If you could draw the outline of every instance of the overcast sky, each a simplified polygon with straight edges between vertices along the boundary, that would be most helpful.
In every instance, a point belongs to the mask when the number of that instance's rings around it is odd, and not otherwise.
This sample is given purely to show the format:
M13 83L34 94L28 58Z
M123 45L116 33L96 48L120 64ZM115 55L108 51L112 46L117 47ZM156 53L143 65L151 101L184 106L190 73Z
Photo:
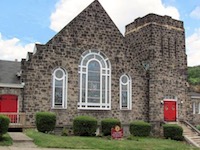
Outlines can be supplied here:
M40 43L45 44L49 40L68 23L94 0L17 0L19 1L11 0L1 0L0 3L0 59L5 60L12 60L26 58L27 51L33 52L34 43ZM133 21L138 17L142 17L149 13L156 13L162 15L168 15L175 19L183 20L186 32L186 52L188 56L188 65L191 66L200 65L200 0L99 0L107 12L123 34L126 25Z

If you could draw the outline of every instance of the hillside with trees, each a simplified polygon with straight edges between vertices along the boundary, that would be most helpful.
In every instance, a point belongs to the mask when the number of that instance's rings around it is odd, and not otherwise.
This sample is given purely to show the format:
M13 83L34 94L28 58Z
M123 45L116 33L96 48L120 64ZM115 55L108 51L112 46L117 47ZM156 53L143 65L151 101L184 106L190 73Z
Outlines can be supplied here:
M194 92L200 92L200 66L196 66L192 67L188 67L188 81L190 85L190 90Z

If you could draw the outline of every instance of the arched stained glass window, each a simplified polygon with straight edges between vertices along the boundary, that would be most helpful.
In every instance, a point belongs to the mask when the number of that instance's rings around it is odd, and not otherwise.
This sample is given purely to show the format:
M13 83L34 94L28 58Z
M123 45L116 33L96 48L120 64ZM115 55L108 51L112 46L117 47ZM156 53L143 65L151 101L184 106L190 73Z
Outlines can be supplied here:
M111 107L111 68L109 60L105 56L105 55L98 51L86 51L82 56L79 67L79 88L80 86L79 93L79 99L78 108L81 109L95 109L102 110L100 109L109 110Z
M53 81L53 93L52 104L52 108L66 108L67 106L67 75L66 71L61 68L56 68L58 69L55 69L52 75Z
M131 110L132 108L132 87L131 83L132 85L131 79L128 75L124 74L120 77L120 109L125 110Z

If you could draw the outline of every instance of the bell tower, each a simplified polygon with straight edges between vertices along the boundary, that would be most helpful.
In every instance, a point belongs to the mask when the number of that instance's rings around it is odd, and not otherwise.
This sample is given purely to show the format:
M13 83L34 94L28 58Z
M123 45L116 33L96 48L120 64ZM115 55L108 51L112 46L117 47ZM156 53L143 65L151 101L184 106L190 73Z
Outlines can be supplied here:
M147 106L146 110L147 116L147 120L153 124L155 128L160 126L160 123L164 121L177 121L181 119L187 119L187 114L189 102L187 96L187 57L185 51L185 34L183 24L181 21L175 20L168 16L161 16L153 14L150 14L142 18L138 18L133 22L126 26L125 37L131 51L138 63L141 63L141 67L145 67L144 71L146 74L145 80L146 80L147 89L148 89L146 93L147 97ZM173 108L173 116L168 115L172 112ZM170 109L171 112L166 111L165 109Z

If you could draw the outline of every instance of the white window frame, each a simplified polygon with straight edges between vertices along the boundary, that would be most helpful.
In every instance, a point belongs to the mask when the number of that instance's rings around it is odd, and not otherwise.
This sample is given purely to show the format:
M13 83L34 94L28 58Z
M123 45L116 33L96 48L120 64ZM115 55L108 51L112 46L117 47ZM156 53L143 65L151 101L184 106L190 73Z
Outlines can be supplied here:
M200 101L198 104L198 114L200 114Z
M123 74L120 78L120 82L119 80L120 86L120 109L123 110L131 110L132 108L132 81L130 76L126 74ZM127 86L127 107L123 107L122 104L122 86ZM122 78L125 77L127 78L127 82L125 83L122 82Z
M193 104L193 114L196 114L196 105L194 101Z
M53 79L52 85L53 83L52 88L52 109L66 109L67 107L67 90L68 76L67 71L63 69L60 67L58 68L57 68L53 71L52 76L52 81ZM56 105L55 102L55 80L59 80L59 81L63 80L62 93L62 105ZM61 72L62 70L63 76L62 78L57 78L56 76L56 72L60 70Z
M79 96L78 109L89 110L110 110L111 108L111 65L109 60L102 52L95 50L91 50L84 52L81 57L81 59L79 65ZM91 61L96 61L99 63L100 67L100 103L94 103L88 102L88 66ZM105 98L103 102L103 93L105 96L104 95ZM103 89L103 84L105 88ZM85 87L83 90L83 86ZM104 84L103 82L105 80ZM84 76L85 78L82 77ZM84 96L82 95L85 94Z

